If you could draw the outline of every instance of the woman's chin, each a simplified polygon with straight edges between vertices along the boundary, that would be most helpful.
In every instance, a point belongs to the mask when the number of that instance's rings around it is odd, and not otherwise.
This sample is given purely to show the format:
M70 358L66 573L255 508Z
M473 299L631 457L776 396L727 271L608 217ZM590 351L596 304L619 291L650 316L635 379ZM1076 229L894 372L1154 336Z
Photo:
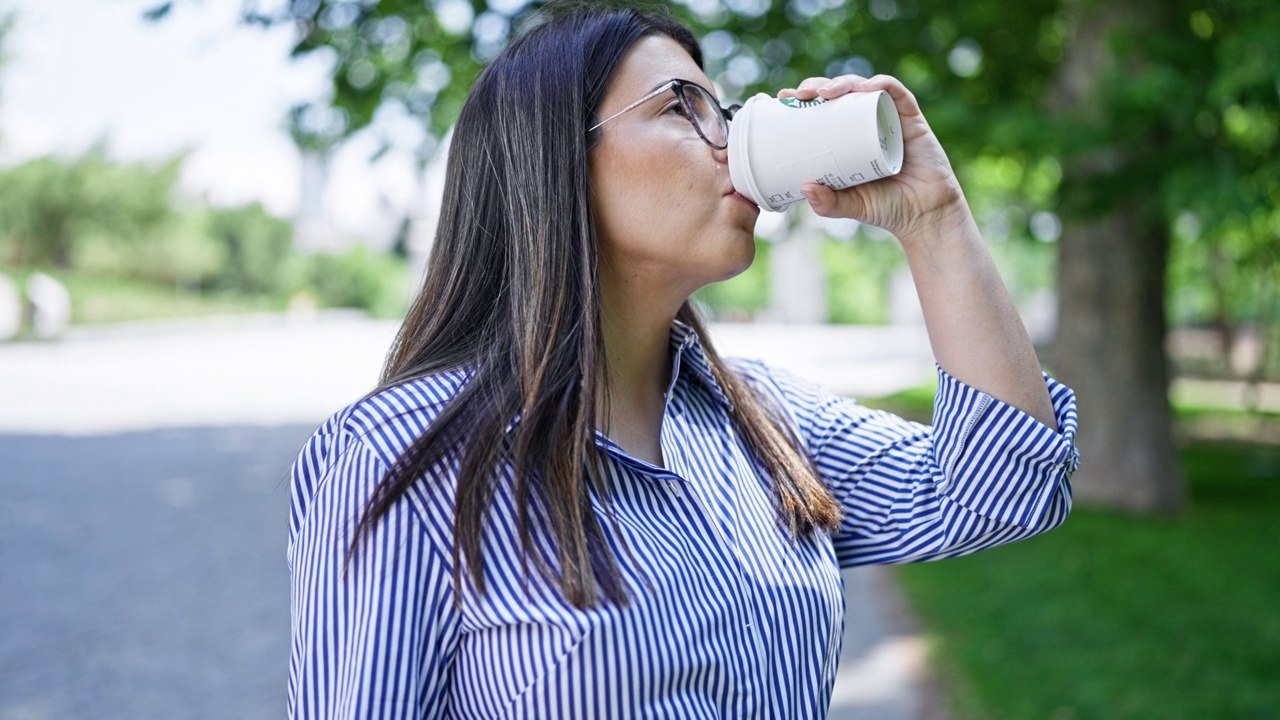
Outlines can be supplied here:
M756 248L754 235L749 244L745 246L740 254L728 268L725 275L719 278L716 282L721 282L737 276L743 273L751 266L754 261L756 253Z

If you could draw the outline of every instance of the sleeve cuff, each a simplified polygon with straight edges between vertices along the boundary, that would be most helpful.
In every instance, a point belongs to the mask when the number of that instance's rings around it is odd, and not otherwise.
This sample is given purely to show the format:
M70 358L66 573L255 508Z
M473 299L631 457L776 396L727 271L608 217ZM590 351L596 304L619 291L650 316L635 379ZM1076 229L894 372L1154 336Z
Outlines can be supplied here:
M1070 497L1070 476L1078 467L1078 453L1074 445L1077 423L1074 391L1044 374L1059 429L1057 433L1030 415L959 381L937 366L938 386L934 406L933 426L935 459L944 476L940 491L971 511L1000 522L1031 528L1039 526L1052 500L1060 490Z

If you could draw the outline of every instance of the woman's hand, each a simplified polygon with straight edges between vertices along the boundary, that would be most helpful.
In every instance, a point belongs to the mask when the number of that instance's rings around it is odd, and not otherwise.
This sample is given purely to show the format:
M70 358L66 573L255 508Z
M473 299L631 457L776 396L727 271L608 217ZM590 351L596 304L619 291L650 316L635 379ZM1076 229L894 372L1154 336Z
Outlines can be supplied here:
M897 175L837 191L812 182L801 189L819 216L852 218L891 231L904 247L922 307L933 351L939 365L954 377L1032 415L1050 428L1057 429L1056 417L1033 347L984 243L947 158L911 93L896 79L881 74L868 79L850 75L833 79L809 78L796 89L778 93L804 100L820 97L831 99L851 92L884 90L890 94L900 115L904 142L904 165Z
M832 99L849 93L885 90L892 97L901 120L904 148L903 166L897 175L839 190L816 183L807 183L801 190L816 213L825 217L850 218L888 230L904 242L936 232L948 223L963 222L969 212L961 189L944 151L927 123L913 94L898 79L885 75L864 78L856 75L844 75L833 79L807 78L795 89L783 89L777 96L808 100L817 97Z

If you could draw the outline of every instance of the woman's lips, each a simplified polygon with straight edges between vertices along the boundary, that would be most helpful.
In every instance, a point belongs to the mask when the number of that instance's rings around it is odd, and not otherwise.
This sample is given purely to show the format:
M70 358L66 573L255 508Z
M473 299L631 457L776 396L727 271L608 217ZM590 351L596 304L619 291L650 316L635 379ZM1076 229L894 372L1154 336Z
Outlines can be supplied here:
M734 191L728 194L734 198L748 205L754 209L759 210L758 205L737 191Z

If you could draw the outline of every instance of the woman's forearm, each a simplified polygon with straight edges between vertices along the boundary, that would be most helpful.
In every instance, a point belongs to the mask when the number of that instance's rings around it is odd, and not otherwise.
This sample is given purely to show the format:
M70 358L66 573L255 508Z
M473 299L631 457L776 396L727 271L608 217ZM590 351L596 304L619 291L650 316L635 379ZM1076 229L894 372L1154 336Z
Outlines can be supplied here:
M929 222L917 224L914 230L899 235L918 292L931 345L939 365L953 377L1023 411L1057 431L1057 423L1036 354L1015 307L987 249L968 206L962 198Z

